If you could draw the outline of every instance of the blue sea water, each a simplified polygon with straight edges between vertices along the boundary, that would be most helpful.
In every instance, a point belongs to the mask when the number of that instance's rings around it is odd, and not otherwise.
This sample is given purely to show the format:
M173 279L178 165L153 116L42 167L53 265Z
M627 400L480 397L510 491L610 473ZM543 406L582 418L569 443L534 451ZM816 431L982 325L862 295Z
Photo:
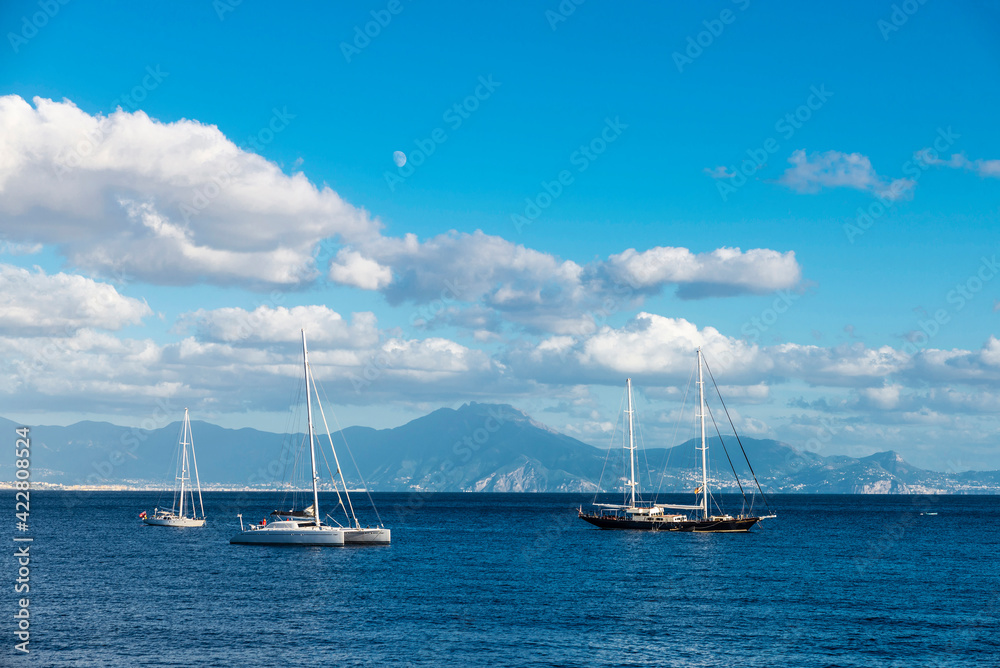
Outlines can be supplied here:
M375 502L394 539L389 547L285 548L229 545L228 538L238 530L237 512L254 521L279 504L280 493L206 493L207 526L198 530L142 526L137 513L158 504L158 493L33 492L31 498L30 655L14 652L15 560L6 558L2 664L14 666L772 666L1000 666L1000 507L999 497L779 496L770 500L779 515L748 534L685 534L602 531L576 518L576 508L591 496L554 494L374 494ZM10 509L1 525L6 535L15 536L13 492L1 495Z

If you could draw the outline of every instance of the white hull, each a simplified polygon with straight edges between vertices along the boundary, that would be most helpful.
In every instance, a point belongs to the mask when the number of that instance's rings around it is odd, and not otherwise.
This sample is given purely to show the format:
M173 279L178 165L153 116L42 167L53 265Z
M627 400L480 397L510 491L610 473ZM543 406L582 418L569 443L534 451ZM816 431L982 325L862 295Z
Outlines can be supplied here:
M346 544L389 544L391 541L391 530L383 528L348 529L344 529L344 540Z
M338 527L322 526L301 526L296 522L276 522L269 526L258 528L245 529L230 539L230 544L285 545L312 546L343 546L345 542L344 530Z
M183 527L201 527L205 525L205 519L185 518L146 518L142 520L146 525L154 526Z

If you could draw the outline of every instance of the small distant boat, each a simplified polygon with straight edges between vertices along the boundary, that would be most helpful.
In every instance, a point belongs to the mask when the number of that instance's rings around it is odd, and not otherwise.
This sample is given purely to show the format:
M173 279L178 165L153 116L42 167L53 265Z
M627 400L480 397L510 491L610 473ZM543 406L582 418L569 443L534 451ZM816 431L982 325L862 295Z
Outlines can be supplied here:
M388 544L391 539L391 531L383 526L362 528L354 513L329 431L309 364L305 331L301 330L306 390L306 408L312 480L313 504L302 510L275 511L271 513L272 521L262 520L260 524L245 525L240 514L241 532L230 539L230 544L341 546L348 544ZM321 520L318 490L314 427L312 417L312 393L316 391L316 397L341 481L347 496L352 526L329 525Z
M175 477L175 490L173 502L170 509L155 508L150 518L144 510L139 516L145 524L153 526L184 527L203 527L206 521L204 511L188 409L186 407L178 449L177 475ZM195 487L189 486L190 480L188 449L189 445L191 450L190 463L194 475ZM194 494L197 490L198 506L201 512L200 516L195 514ZM186 504L192 513L190 517L186 515Z
M637 498L636 463L637 459L633 427L633 413L631 379L626 381L627 405L627 425L630 474L625 483L631 493L626 504L594 504L595 510L585 513L581 507L578 512L580 518L602 529L621 529L680 532L747 532L761 520L776 517L772 514L759 516L747 515L711 514L707 467L707 446L705 426L706 409L705 405L702 350L697 348L697 364L699 395L699 414L701 429L700 447L702 466L701 485L695 490L695 494L701 494L700 503L687 505L644 502ZM673 511L679 510L694 511L694 518Z

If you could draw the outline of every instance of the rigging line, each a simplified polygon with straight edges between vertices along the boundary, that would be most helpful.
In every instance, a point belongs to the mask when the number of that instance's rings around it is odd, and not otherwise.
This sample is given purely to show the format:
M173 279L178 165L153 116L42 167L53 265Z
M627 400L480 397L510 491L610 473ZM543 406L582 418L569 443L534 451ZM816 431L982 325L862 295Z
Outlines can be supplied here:
M725 445L716 421L714 419L714 415L710 407L706 403L706 407L711 418L723 449L732 470L735 478L744 500L744 507L747 502L746 496L737 472L728 453L728 449Z
M331 409L331 413L345 447L364 488L365 492L370 504L376 515L379 526L383 526L382 520L371 495L370 487L364 478L359 466L357 464L352 451L346 439L346 437L335 412ZM335 457L336 455L332 439L327 428L328 437L330 441L330 445ZM324 388L320 387L327 402L333 407L333 402L329 400ZM345 496L346 494L350 505L350 498L346 486L346 482L344 482L345 490ZM360 528L360 524L355 517L356 526ZM352 516L353 514L353 506L352 508ZM315 378L313 380L315 385Z
M188 429L190 438L191 452L193 464L198 491L198 498L201 511L201 517L205 519L205 515L200 484L200 477L198 471L194 443L193 434L190 429L190 421L188 418ZM192 493L192 507L194 499Z
M335 450L329 428L320 398L320 393L310 367L310 372L309 376L312 381L312 386L317 398L317 402L318 406L328 438L332 454L334 456L337 472L340 476L341 480L347 500L348 508L351 516L346 519L349 521L353 519L355 527L360 527L360 524L356 518L347 488L346 481L344 478L342 469L339 463L339 459ZM350 455L350 449L346 442L346 439L343 440L346 446ZM327 403L331 403L326 395L324 390L323 396L327 399ZM340 500L339 490L337 492L338 496L338 500ZM337 415L333 414L335 419ZM360 469L358 471L360 478ZM370 493L369 500L371 501ZM342 439L343 434L341 430ZM356 461L355 468L357 468ZM346 518L346 509L345 516ZM367 484L366 489L367 492Z
M639 445L645 465L645 469L647 473L647 479L649 479L649 487L652 488L652 480L649 473L650 469L647 452L646 451L642 434L642 426L638 422L635 415L635 403L633 400L633 422L635 426L635 429L638 433L638 437Z
M335 479L332 469L330 468L328 459L325 453L325 449L321 448L320 451L323 458L323 461L326 467L332 483L334 491L337 493L338 499L338 503L344 511L346 516L347 512L339 493L339 488Z
M302 389L304 383L300 382L295 385L294 395L291 391L288 395L293 395L293 400L289 405L290 409L286 411L285 426L283 431L285 435L281 442L280 461L282 466L280 482L284 490L281 500L281 506L285 506L290 495L292 509L297 501L295 493L288 491L294 487L294 478L296 474L298 461L305 439L305 435L300 439L297 447L293 450L293 436L298 432L294 431L299 423L299 415L301 411ZM276 470L272 480L272 484L278 482Z
M606 470L609 459L614 449L614 442L618 429L618 421L613 428L609 444L597 487L595 490L595 494L592 503L596 503L598 495L601 493L603 481L603 477Z
M766 496L761 488L752 466L749 461L744 448L730 416L714 376L706 360L705 365L708 370L718 396L733 430L750 471L757 487L760 492L768 512L770 515L771 511Z
M596 503L598 494L600 494L602 489L603 477L606 470L609 459L614 448L614 442L621 419L621 404L620 406L615 425L612 431L609 445L602 469L602 470L592 503Z
M664 454L664 462L660 472L660 479L654 499L654 503L658 497L662 486L673 449L677 444L677 435L680 425L683 420L684 412L689 395L691 386L695 372L693 368L686 389L681 408L676 421L674 433L671 442L671 446L667 448Z

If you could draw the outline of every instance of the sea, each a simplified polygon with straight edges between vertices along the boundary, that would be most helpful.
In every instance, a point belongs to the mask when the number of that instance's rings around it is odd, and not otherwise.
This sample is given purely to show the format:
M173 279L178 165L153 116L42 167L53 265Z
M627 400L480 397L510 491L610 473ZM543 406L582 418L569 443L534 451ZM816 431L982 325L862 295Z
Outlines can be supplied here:
M575 494L379 493L371 495L382 522L392 530L392 545L336 548L230 545L228 539L240 529L237 514L254 523L285 502L282 493L208 492L204 496L208 525L193 530L143 526L138 513L165 503L158 492L83 492L32 490L28 531L15 528L13 490L0 493L8 509L0 526L8 544L3 583L0 664L7 666L513 666L843 667L1000 666L1000 496L772 496L767 501L776 515L747 534L687 534L600 530L577 518L577 508L595 497ZM30 594L14 593L18 567L12 537L30 537ZM29 598L30 636L27 654L16 650L19 598ZM352 496L364 525L378 521L364 494ZM320 505L332 508L332 495L323 493Z

